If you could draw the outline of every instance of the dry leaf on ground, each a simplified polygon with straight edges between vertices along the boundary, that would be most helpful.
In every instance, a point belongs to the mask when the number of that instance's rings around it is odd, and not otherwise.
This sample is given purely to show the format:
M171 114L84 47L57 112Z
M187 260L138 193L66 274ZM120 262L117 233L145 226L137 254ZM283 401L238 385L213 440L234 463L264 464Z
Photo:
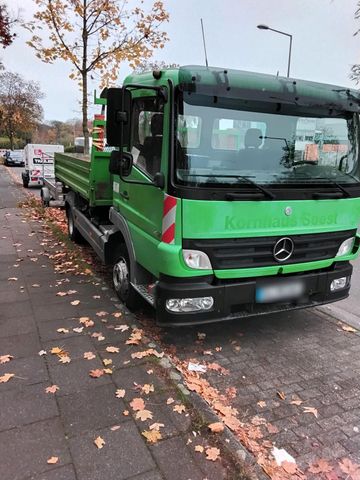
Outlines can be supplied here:
M124 332L128 330L129 328L129 326L124 324L123 325L119 325L114 328L114 330Z
M10 361L15 357L11 356L13 355L8 354L0 356L0 364L2 364L6 363Z
M265 408L267 405L265 401L258 401L257 404L260 408Z
M114 316L115 318L119 318L123 315L122 314L121 312L115 312L111 314L113 315L111 316Z
M58 333L62 333L66 334L64 333L69 333L69 330L65 328L58 328L57 331Z
M104 439L100 436L98 436L94 441L94 443L97 447L98 449L102 449L105 444L105 443Z
M73 331L77 333L82 333L84 328L85 327L76 327L72 329L74 330Z
M121 426L119 425L115 425L110 428L111 431L115 431L121 428Z
M129 411L128 410L124 410L123 413L124 416L128 416L129 415Z
M318 417L318 412L316 408L310 407L303 407L304 411L304 413L309 413L313 414L317 419Z
M137 411L144 410L145 406L145 403L143 399L141 398L134 398L130 403L130 405L134 411Z
M125 396L125 389L117 389L115 393L115 396L118 398L124 398Z
M159 431L159 429L164 427L165 425L162 423L154 422L156 423L151 424L149 427L150 430L155 430Z
M105 311L99 311L101 312L97 312L96 315L96 316L101 317L108 315L109 315L109 313Z
M280 391L279 392L278 390L277 395L281 400L285 400L286 398L286 396L284 392Z
M194 448L195 451L201 453L205 452L204 451L204 447L201 445L196 445Z
M339 466L342 472L346 474L351 477L352 480L359 480L360 476L360 465L353 462L349 459L348 458L344 458L343 460L339 462Z
M58 463L59 459L58 457L52 456L54 457L50 457L47 461L48 464L54 464Z
M147 395L152 392L154 392L154 388L153 384L144 384L141 388L141 393L143 393Z
M157 443L162 437L161 433L157 430L152 430L150 431L143 431L142 434L147 440L150 443Z
M114 362L110 359L105 359L107 358L103 359L103 362L104 366L107 366L112 364Z
M93 378L98 378L102 376L103 374L104 376L104 370L102 369L94 369L89 372L89 376Z
M181 405L175 405L173 409L173 411L178 413L181 414L184 412L185 412L186 408L183 404L179 404Z
M220 454L220 450L219 449L215 447L210 447L212 448L207 448L205 452L206 454L206 459L213 461L215 461L219 458Z
M40 350L38 353L38 355L43 356L47 354L48 353L44 350Z
M0 383L6 383L12 378L16 375L12 373L6 373L2 376L0 376Z
M76 300L69 302L72 304L70 305L76 306L80 304L80 300Z
M65 364L67 364L71 362L71 358L68 356L62 356L59 358L59 362Z
M45 389L46 393L54 393L52 394L56 393L57 390L59 390L59 387L57 385L53 385L51 386L50 386Z
M171 397L169 397L166 402L167 405L169 405L175 402L175 400Z
M323 473L328 473L332 471L333 469L325 459L320 459L309 467L309 472L316 474Z
M85 352L83 355L84 359L91 360L97 357L96 356L93 352Z
M219 433L224 431L224 424L221 422L214 422L216 423L209 424L208 427L211 431L211 432L215 433Z
M106 351L110 353L119 353L119 348L117 347L112 346L108 346L107 348L106 346Z
M148 410L139 410L138 412L137 410L135 417L136 419L140 419L141 421L145 421L153 418L152 412Z
M343 330L347 332L354 333L358 331L354 328L348 325L342 325L342 330Z
M290 404L297 405L295 406L300 406L303 402L303 401L299 399L295 399L291 401Z

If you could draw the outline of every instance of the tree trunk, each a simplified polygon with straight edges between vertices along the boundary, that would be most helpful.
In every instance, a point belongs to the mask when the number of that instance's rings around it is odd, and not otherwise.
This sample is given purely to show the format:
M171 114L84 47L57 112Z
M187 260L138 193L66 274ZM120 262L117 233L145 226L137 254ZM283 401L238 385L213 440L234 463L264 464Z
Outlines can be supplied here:
M84 139L84 153L87 154L89 153L89 141L88 118L88 97L87 78L87 74L85 71L85 75L83 72L82 77L82 88L83 92L82 99L82 124Z
M81 72L82 78L82 123L84 138L84 153L87 154L89 153L89 142L88 119L88 101L87 66L87 46L88 41L87 22L87 0L83 0L83 6L84 10L83 15L83 26L82 30L83 48L82 68Z
M10 149L11 151L14 150L14 137L12 132L10 130L9 137L10 145Z

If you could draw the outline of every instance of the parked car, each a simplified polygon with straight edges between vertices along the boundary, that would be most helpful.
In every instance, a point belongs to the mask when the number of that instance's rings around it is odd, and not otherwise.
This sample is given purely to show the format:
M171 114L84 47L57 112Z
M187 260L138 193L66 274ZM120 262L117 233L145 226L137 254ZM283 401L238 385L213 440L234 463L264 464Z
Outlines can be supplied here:
M5 165L10 166L24 166L24 150L15 150L13 151L6 151L5 156L4 154L5 161Z

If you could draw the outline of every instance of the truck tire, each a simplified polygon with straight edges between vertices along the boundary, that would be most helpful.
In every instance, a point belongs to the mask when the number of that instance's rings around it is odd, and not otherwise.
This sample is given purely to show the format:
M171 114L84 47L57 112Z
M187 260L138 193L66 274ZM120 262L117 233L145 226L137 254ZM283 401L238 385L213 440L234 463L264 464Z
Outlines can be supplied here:
M114 290L119 298L130 310L134 310L138 307L139 303L139 297L137 293L132 286L130 282L130 265L129 256L127 250L124 245L120 250L117 262L113 266L113 270L112 277Z
M84 243L84 239L80 232L75 225L73 211L72 213L71 207L68 207L66 211L68 223L68 235L70 239L76 243L80 244Z
M45 208L50 206L50 202L51 198L49 189L46 187L42 187L40 195L41 197L42 206Z

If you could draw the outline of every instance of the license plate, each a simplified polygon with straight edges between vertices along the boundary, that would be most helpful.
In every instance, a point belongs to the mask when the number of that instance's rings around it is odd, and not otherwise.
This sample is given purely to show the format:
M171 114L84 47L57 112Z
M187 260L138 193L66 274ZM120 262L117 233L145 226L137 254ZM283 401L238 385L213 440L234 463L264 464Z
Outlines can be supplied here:
M269 284L262 286L256 288L256 303L267 303L285 300L291 300L296 299L300 297L304 294L305 290L305 284L301 281L293 281L289 282L280 282Z

